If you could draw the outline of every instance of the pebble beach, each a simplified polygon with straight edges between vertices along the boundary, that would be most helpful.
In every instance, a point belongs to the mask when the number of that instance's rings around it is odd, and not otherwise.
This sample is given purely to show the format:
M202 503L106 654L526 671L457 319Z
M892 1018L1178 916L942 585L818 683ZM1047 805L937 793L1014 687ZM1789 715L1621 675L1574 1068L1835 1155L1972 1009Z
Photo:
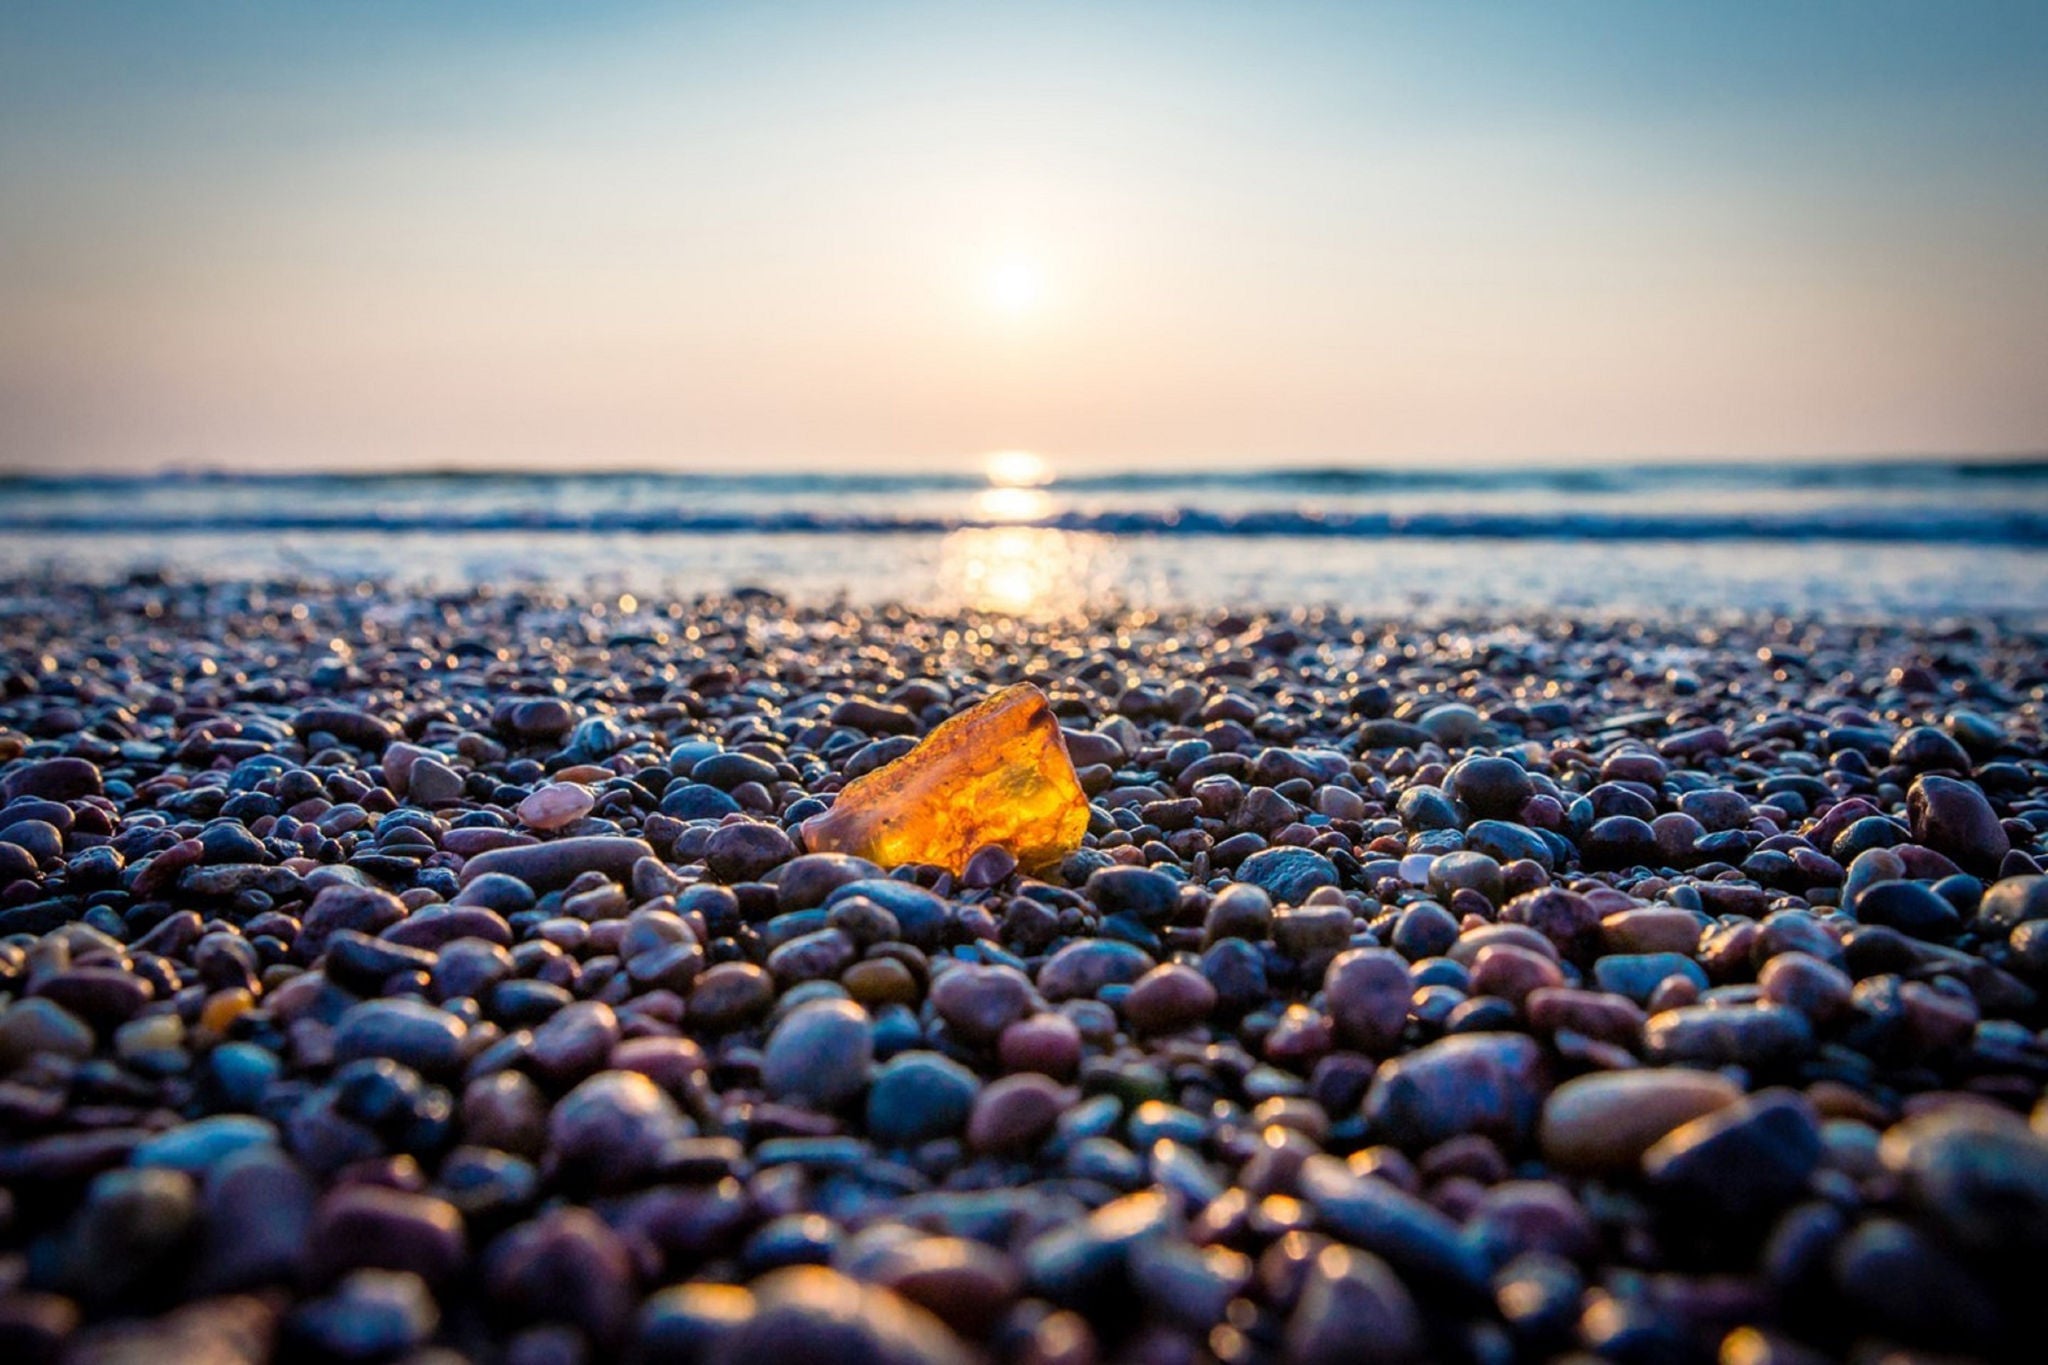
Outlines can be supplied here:
M409 1365L953 1362L1722 1362L2037 1360L2048 1249L2048 632L2029 622L1829 614L1119 609L1038 619L961 609L790 601L759 591L649 598L527 587L421 588L142 574L0 583L0 1358L10 1362L404 1362ZM990 846L958 872L805 850L800 826L971 702L1027 681L1049 697L1090 807L1082 848L1034 876Z

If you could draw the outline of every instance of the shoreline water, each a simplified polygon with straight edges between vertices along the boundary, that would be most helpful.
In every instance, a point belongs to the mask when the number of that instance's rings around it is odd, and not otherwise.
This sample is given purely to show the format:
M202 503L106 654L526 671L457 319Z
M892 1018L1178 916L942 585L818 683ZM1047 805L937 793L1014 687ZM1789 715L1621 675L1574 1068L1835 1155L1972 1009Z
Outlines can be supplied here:
M764 586L798 602L897 600L930 610L981 607L1038 617L1127 604L1161 609L1312 606L1391 611L1593 612L1656 617L1721 613L1879 620L1958 616L2025 624L2048 619L2048 552L2007 546L1759 542L1371 541L1084 535L1029 527L991 527L937 534L817 535L372 534L0 536L0 573L21 584L114 583L140 573L201 582L246 577L371 583L422 591L460 590L479 583L671 598Z
M0 482L9 496L0 529L51 534L355 531L851 534L926 533L1010 524L1101 534L1619 540L1798 539L2048 544L2048 460L1622 464L1605 467L1396 468L1288 467L1058 474L1034 456L1020 467L991 456L988 473L535 471L492 470L329 473L204 472L6 476Z
M979 606L1045 616L1118 601L1165 609L1308 604L1395 609L1599 610L1657 615L1722 610L1887 618L1948 614L2026 621L2048 616L2048 461L1949 461L1426 470L1282 469L1053 476L1039 464L993 461L985 474L464 473L13 477L0 518L0 574L104 582L150 570L188 578L289 575L437 588L516 582L685 596L759 584L801 601L901 599L932 610Z

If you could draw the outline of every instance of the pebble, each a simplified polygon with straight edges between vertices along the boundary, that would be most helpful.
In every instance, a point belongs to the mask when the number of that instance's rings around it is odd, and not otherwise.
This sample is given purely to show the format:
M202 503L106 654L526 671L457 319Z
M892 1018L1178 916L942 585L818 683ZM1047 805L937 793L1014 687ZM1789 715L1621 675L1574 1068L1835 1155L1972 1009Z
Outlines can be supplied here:
M1913 881L1893 880L1868 886L1853 900L1854 911L1858 921L1894 929L1911 937L1932 940L1943 940L1954 936L1962 927L1962 915L1952 904L1924 885Z
M250 1148L277 1144L279 1135L275 1125L262 1118L245 1115L216 1115L184 1124L141 1142L134 1150L130 1159L136 1167L162 1167L200 1176L222 1164L226 1159Z
M181 1171L158 1168L109 1170L92 1179L62 1251L64 1281L79 1297L99 1306L113 1306L125 1299L148 1295L150 1283L175 1273L174 1260L193 1232L199 1210L198 1192L192 1177Z
M408 795L413 803L424 807L433 808L452 804L462 799L466 789L465 779L456 769L430 756L423 756L414 762L409 770Z
M768 1040L761 1063L762 1077L771 1096L830 1110L854 1100L867 1088L874 1060L873 1026L864 1009L847 1000L816 1000L798 1006L776 1026Z
M90 760L74 757L55 757L27 763L9 770L0 779L0 798L9 803L25 798L54 802L68 802L102 794L105 790L100 770Z
M982 1243L961 1237L927 1236L909 1238L889 1248L863 1276L931 1313L968 1338L985 1337L1016 1298L1022 1286L1020 1270L1010 1258Z
M1237 868L1237 880L1256 886L1279 905L1299 905L1317 888L1339 886L1340 880L1336 868L1327 857L1307 849L1280 847L1262 850L1245 859Z
M794 856L796 849L790 838L775 826L753 822L722 825L713 833L704 850L705 864L716 878L727 883L756 881Z
M684 821L721 819L724 815L740 813L740 804L719 787L704 783L685 781L672 784L664 793L658 809L662 813Z
M2027 1127L2015 1117L1975 1106L1912 1116L1886 1133L1880 1150L1885 1166L1901 1178L1915 1207L1964 1249L1981 1253L2039 1255L2048 1250L2048 1136Z
M1445 790L1479 820L1512 820L1534 792L1530 778L1522 766L1510 759L1483 755L1472 755L1463 759L1450 769L1445 780Z
M433 1286L447 1281L460 1271L468 1256L467 1238L461 1215L446 1201L424 1194L378 1185L359 1184L340 1187L321 1200L314 1213L307 1246L309 1273L322 1282L359 1268L375 1268L412 1273Z
M1490 905L1504 900L1504 881L1499 861L1485 853L1469 850L1458 850L1437 857L1431 865L1428 878L1428 889L1441 900L1452 900L1461 889L1475 892Z
M1511 1144L1520 1142L1533 1130L1543 1098L1545 1064L1541 1048L1525 1035L1506 1033L1477 1033L1440 1040L1386 1062L1376 1073L1364 1102L1364 1116L1375 1135L1402 1148L1420 1149L1465 1133L1479 1133Z
M1461 703L1442 703L1425 711L1417 722L1417 727L1431 738L1448 747L1455 748L1470 744L1482 736L1486 728L1485 720L1474 707Z
M1323 966L1350 943L1353 924L1352 913L1342 904L1309 904L1298 906L1284 906L1275 913L1269 925L1269 935L1275 947L1291 959L1312 971Z
M1653 863L1658 859L1658 839L1650 824L1635 815L1612 815L1600 820L1591 827L1579 842L1580 855L1586 867L1596 870L1618 870Z
M1643 1171L1654 1190L1694 1207L1711 1207L1718 1218L1742 1222L1772 1213L1801 1195L1821 1159L1822 1145L1818 1121L1810 1103L1796 1091L1768 1089L1680 1125L1643 1154Z
M1621 911L1596 920L1598 938L1611 954L1626 955L1677 954L1689 959L1697 952L1701 936L1699 917L1690 911L1676 908L1643 908ZM1510 918L1504 910L1503 919Z
M1376 949L1352 949L1335 957L1324 972L1323 987L1328 1009L1339 1039L1346 1045L1375 1056L1386 1056L1396 1049L1407 1024L1412 985L1406 963L1397 953Z
M94 1033L90 1025L48 997L31 997L0 1009L0 1072L12 1071L38 1057L81 1059L91 1056L95 1047Z
M1000 1078L987 1086L975 1097L967 1122L967 1140L976 1151L1015 1154L1026 1152L1051 1130L1056 1120L1072 1103L1071 1093L1043 1074L1025 1072Z
M1318 1154L1305 1157L1295 1178L1302 1199L1312 1208L1322 1225L1344 1242L1380 1257L1419 1283L1436 1283L1452 1290L1476 1290L1486 1282L1488 1267L1481 1248L1444 1212L1378 1175L1361 1176L1333 1157Z
M1925 773L1914 781L1908 793L1908 810L1914 837L1919 842L1951 858L1965 870L1995 872L2010 847L2009 837L1982 790L1975 783Z
M596 804L595 795L587 788L577 783L557 782L542 787L520 802L515 812L521 823L535 830L553 831L574 823L590 813Z
M882 869L865 859L839 853L809 853L792 858L782 865L776 879L778 905L784 912L807 909L825 903L832 893L847 885L881 877Z
M713 1030L729 1029L768 1011L775 997L775 980L762 968L743 962L727 962L714 965L697 978L688 998L689 1016L693 1022Z
M1134 945L1111 939L1082 939L1059 949L1040 968L1037 981L1039 990L1048 1000L1059 1001L1078 998L1094 998L1105 986L1132 983L1156 965L1150 956Z
M1710 1066L1735 1065L1762 1068L1787 1065L1800 1059L1813 1045L1813 1027L1801 1013L1777 1005L1725 1006L1685 1006L1651 1016L1645 1030L1645 1048L1657 1060Z
M1340 1245L1325 1247L1312 1262L1287 1325L1284 1350L1290 1365L1389 1365L1419 1358L1425 1338L1421 1315L1407 1288L1383 1261L1369 1253Z
M1715 1072L1671 1069L1596 1073L1571 1079L1559 1086L1544 1102L1537 1137L1545 1160L1565 1171L1601 1172L1632 1171L1644 1153L1676 1128L1736 1103L1743 1096L1740 1087Z
M1673 976L1688 982L1697 990L1705 990L1709 983L1705 970L1690 956L1674 952L1652 952L1648 953L1617 953L1602 957L1594 964L1593 981L1602 990L1628 998L1638 1004L1647 1004L1655 991Z
M623 1238L589 1209L573 1206L551 1209L509 1231L489 1248L483 1267L486 1292L502 1312L515 1319L569 1324L602 1349L614 1349L627 1333L638 1301L634 1255Z
M1007 1027L998 1041L997 1052L1001 1066L1007 1071L1038 1070L1057 1079L1070 1079L1083 1060L1085 1045L1079 1026L1067 1015L1040 1011Z
M1846 1015L1852 1006L1854 983L1850 975L1831 964L1796 950L1777 954L1768 960L1759 973L1758 981L1764 1002L1794 1008L1820 1026Z
M469 858L462 868L461 881L466 885L492 873L507 876L539 892L561 889L581 875L594 872L615 880L626 878L637 861L655 856L652 847L642 839L617 836L592 835L560 839L524 846L493 849Z
M547 1120L546 1136L550 1160L586 1185L620 1189L665 1169L680 1143L694 1135L692 1126L669 1097L649 1077L637 1072L607 1069L583 1081L555 1104Z
M302 1303L293 1312L285 1330L290 1341L326 1357L347 1360L371 1360L397 1356L424 1345L440 1324L439 1309L427 1284L416 1274L382 1270L359 1270L348 1275L329 1293Z
M620 1040L621 1030L617 1015L610 1006L598 1001L576 1001L561 1008L534 1031L528 1054L532 1067L543 1078L556 1085L570 1085L602 1066Z
M1099 869L1090 875L1085 885L1086 895L1106 914L1127 913L1150 925L1163 924L1172 917L1179 904L1179 884L1163 874L1139 867L1119 866ZM1241 867L1239 876L1254 883L1259 879Z
M1989 885L1980 901L1977 918L1988 927L1999 932L2010 931L2025 923L2048 918L2048 875L2024 875L2004 878Z
M252 1144L221 1155L207 1173L205 1184L205 1235L194 1273L195 1285L214 1292L241 1290L298 1280L306 1263L318 1190L308 1174L280 1150L268 1144Z
M1888 1348L1985 1355L2028 1324L2048 1205L2038 993L2048 982L2039 637L2023 625L1855 628L1796 621L1367 620L1330 612L1114 614L1075 626L709 598L597 616L572 594L445 592L420 615L391 592L138 580L17 590L0 635L33 668L0 679L0 1180L0 1336L87 1365L142 1341L209 1342L207 1358L488 1359L530 1365L794 1358L1024 1361L1835 1358L1851 1322ZM1048 691L1093 802L1081 849L1046 868L989 845L958 874L802 851L789 832L987 689L1028 676Z
M1941 1346L1945 1350L1969 1350L1974 1355L1995 1352L1999 1331L1998 1305L1960 1260L1950 1255L1919 1230L1898 1218L1867 1218L1839 1241L1829 1258L1833 1281L1856 1321L1866 1329Z
M52 1001L70 1015L107 1032L133 1017L148 1004L155 991L148 980L115 967L84 966L48 975L31 987L37 997Z
M1135 1248L1166 1233L1174 1227L1174 1208L1164 1191L1146 1190L1112 1199L1081 1218L1060 1223L1038 1234L1025 1246L1022 1259L1030 1287L1057 1304L1090 1307L1119 1295L1127 1284L1130 1259Z
M775 1270L754 1283L750 1310L713 1338L706 1359L709 1365L757 1365L762 1360L874 1362L878 1365L973 1365L973 1354L935 1317L884 1287L860 1283L823 1266L798 1266Z
M425 1075L450 1074L464 1058L468 1028L461 1019L420 1000L396 998L366 1001L348 1008L337 1022L333 1038L333 1057L338 1064L365 1058L388 1058Z
M950 968L933 982L930 994L931 1006L948 1025L953 1034L969 1044L985 1045L996 1040L1005 1029L1032 1011L1034 992L1030 978L1012 967L967 964Z
M866 1099L867 1129L877 1142L893 1147L909 1147L962 1133L981 1086L975 1072L939 1053L917 1050L897 1054L877 1069Z
M1188 1028L1205 1020L1216 1006L1218 999L1217 989L1195 969L1178 964L1165 964L1153 969L1135 983L1123 1000L1123 1010L1133 1029L1142 1034L1164 1034Z

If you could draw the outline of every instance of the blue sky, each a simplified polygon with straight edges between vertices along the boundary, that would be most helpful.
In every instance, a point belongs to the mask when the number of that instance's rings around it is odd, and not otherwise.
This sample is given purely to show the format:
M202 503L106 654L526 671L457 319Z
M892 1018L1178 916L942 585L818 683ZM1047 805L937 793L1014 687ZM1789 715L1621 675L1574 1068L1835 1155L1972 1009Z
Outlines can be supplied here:
M197 465L949 465L1015 446L1073 465L1309 461L1386 463L2043 450L2048 431L2048 6L2015 4L733 5L0 3L0 463L9 467Z

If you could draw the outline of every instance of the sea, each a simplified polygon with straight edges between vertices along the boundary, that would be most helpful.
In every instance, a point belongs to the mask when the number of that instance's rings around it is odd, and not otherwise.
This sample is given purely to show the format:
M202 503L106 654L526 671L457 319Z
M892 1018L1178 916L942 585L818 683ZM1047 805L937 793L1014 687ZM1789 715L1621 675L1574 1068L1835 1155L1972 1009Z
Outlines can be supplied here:
M796 598L1054 616L1104 606L1229 608L1326 605L1350 609L1786 614L1867 619L1944 616L2036 623L2048 619L2048 457L2024 460L1917 460L1421 468L1308 467L1051 475L1036 461L991 461L986 473L436 471L397 473L172 472L137 476L0 474L0 571L16 583L134 576L335 580L417 589L513 584L676 598L753 587Z

